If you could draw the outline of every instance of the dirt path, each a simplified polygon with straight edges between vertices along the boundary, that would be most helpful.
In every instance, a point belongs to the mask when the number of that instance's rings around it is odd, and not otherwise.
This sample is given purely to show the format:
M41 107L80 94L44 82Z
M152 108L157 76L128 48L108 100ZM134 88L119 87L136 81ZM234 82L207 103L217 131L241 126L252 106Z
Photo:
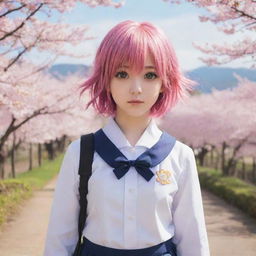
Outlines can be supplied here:
M225 201L206 191L203 191L203 198L205 213L208 234L211 252L211 256L256 256L256 220L250 218L246 215L240 210L226 203Z
M56 178L41 190L36 191L33 197L26 201L20 208L19 213L12 217L12 219L1 228L0 235L0 256L42 256L43 252L45 236L46 234L53 194Z
M222 200L206 191L202 191L207 227L211 252L211 256L255 256L256 248L256 221L246 216L239 210L227 204ZM36 192L34 197L24 203L17 215L12 218L9 222L4 225L0 232L0 256L42 256L49 215L56 178L54 179L42 190Z

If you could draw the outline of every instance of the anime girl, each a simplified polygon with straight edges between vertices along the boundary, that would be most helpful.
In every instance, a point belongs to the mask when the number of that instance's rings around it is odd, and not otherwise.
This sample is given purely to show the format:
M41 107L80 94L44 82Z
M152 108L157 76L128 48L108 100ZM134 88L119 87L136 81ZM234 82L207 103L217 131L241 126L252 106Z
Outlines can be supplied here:
M91 99L87 106L92 105L99 113L108 117L108 121L95 135L95 149L92 167L92 174L88 182L87 207L87 217L83 235L83 245L82 256L180 256L210 256L200 187L194 153L192 149L158 127L155 118L160 117L174 106L192 87L193 82L182 75L175 52L163 31L149 22L139 22L128 20L118 24L107 33L97 51L91 74L81 87L83 92L89 90ZM78 185L79 181L78 168L80 148L80 138L71 142L67 149L59 174L55 192L46 240L44 256L71 256L75 248L78 237L77 228L79 205Z

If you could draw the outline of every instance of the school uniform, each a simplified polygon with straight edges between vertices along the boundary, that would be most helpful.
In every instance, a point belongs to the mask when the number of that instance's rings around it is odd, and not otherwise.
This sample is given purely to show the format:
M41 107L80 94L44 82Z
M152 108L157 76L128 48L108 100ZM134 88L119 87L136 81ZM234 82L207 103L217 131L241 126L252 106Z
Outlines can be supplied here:
M104 160L100 150L95 152L92 167L92 174L88 182L87 209L87 220L83 231L84 241L84 256L91 255L108 255L118 256L120 251L124 250L121 255L159 256L169 252L171 256L175 256L173 245L175 245L177 256L210 256L200 187L194 154L190 147L170 136L172 145L169 153L162 161L150 169L152 176L144 177L137 167L132 166L119 177L117 172ZM80 138L71 143L68 147L62 163L56 186L45 245L44 256L71 256L75 248L78 237L79 191L78 193L79 179L78 170L79 166ZM130 144L114 119L110 117L107 123L102 129L103 133L128 160L134 160L156 145L160 141L164 134L157 126L153 118L150 123L134 147ZM100 146L98 141L98 148L105 148L104 143ZM112 150L107 153L111 155Z

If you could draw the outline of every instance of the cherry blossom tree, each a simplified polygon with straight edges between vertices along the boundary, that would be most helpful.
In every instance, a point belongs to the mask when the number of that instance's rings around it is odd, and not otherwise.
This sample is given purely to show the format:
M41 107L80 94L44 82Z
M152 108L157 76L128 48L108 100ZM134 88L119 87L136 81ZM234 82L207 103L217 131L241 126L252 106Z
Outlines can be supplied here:
M161 126L176 137L190 145L194 148L198 150L199 159L201 164L203 164L205 155L214 148L221 157L221 168L224 174L230 174L230 170L234 167L238 159L246 155L256 158L256 143L255 139L256 121L256 112L251 110L256 109L256 95L255 93L256 83L240 77L236 74L239 84L237 88L221 91L215 90L210 94L203 94L190 97L186 102L179 104L161 120Z
M33 118L20 127L17 131L11 134L15 134L15 142L16 140L15 148L17 149L22 141L22 145L37 145L37 153L38 165L41 165L42 159L42 145L46 149L50 160L55 158L56 154L63 151L67 143L77 138L81 135L96 131L98 129L102 126L103 118L95 113L94 109L90 108L85 111L82 107L82 102L86 102L89 100L84 97L83 101L79 99L76 91L74 89L70 95L74 103L72 107L61 113L39 115ZM29 161L29 165L28 170L32 169L35 163L31 147L29 147L28 157ZM9 154L13 153L13 139L10 135L5 145L12 150L10 150ZM13 159L12 177L15 177L15 161L14 157L11 157L11 162ZM68 79L70 84L71 80L72 79Z
M75 7L78 2L83 3L92 7L100 6L113 6L117 8L123 5L122 1L118 3L111 0L53 0L17 0L15 1L0 1L0 57L6 59L5 63L0 63L0 74L7 71L13 65L33 49L39 51L45 51L50 52L52 56L51 59L54 60L59 54L73 56L72 51L67 51L65 46L69 45L74 46L88 39L94 39L90 36L87 36L88 26L84 25L75 26L62 23L61 20L55 23L51 22L50 18L53 12L64 13ZM86 56L86 53L82 53L75 57L82 57Z
M252 63L251 68L255 68L256 46L256 39L255 35L256 29L256 0L245 0L241 1L237 0L164 0L164 1L177 4L188 2L200 8L204 8L208 11L209 15L198 16L201 22L205 22L209 21L217 25L219 30L227 35L232 35L241 33L241 38L233 43L212 44L206 43L204 46L194 43L194 46L203 52L211 56L207 58L199 58L205 63L209 65L216 65L228 63L239 58L250 58Z
M78 103L79 94L78 89L84 78L78 75L73 75L64 79L57 79L44 72L37 72L31 75L30 70L35 69L30 63L24 63L21 65L15 65L16 70L11 77L4 77L0 84L0 147L1 157L0 162L2 165L4 160L9 153L4 150L5 145L12 143L12 134L15 133L17 144L22 140L31 143L35 141L39 143L46 142L51 140L60 138L64 135L68 136L81 134L86 132L91 129L89 120L97 120L93 112L89 110L85 112L79 113L79 101ZM84 102L89 101L85 97ZM39 130L39 125L43 126Z

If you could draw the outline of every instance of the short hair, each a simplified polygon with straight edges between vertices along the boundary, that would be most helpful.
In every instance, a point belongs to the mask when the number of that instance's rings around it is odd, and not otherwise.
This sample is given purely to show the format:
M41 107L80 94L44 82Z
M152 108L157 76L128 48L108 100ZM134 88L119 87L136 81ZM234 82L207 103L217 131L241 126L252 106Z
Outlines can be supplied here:
M126 20L113 27L105 36L97 50L91 73L85 82L78 88L81 89L80 96L89 88L91 100L87 103L87 108L92 104L95 109L101 114L106 115L115 115L116 105L110 93L110 81L114 76L118 68L126 62L134 71L139 72L143 71L145 58L147 53L151 55L156 68L156 72L162 81L162 86L163 90L159 95L157 100L150 110L150 116L161 116L172 107L176 104L178 100L187 94L186 89L191 90L194 83L191 79L185 78L180 70L177 58L174 49L166 36L162 30L148 22L139 22Z

